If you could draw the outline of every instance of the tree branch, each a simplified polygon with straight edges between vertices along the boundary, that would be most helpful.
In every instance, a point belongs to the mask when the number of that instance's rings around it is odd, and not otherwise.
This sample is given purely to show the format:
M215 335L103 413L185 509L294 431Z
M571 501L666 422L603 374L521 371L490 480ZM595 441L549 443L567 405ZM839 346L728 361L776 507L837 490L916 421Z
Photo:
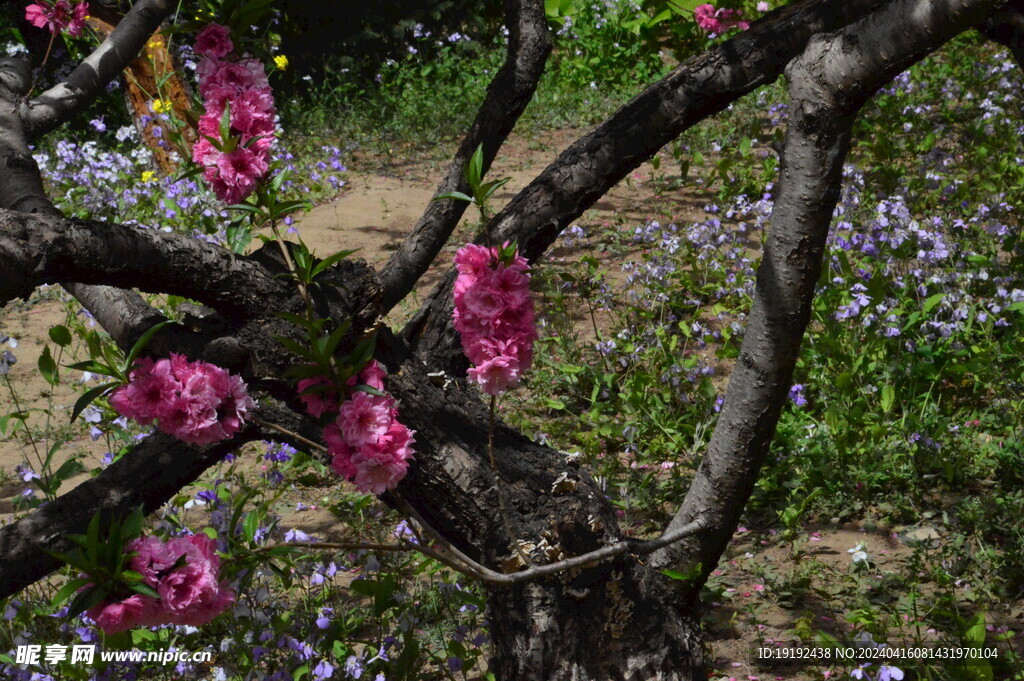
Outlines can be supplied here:
M0 273L0 303L29 294L38 284L74 282L90 284L113 284L119 287L135 287L145 291L176 294L196 299L232 316L260 316L266 314L268 301L287 297L286 286L258 262L232 253L218 246L180 234L134 228L109 223L72 221L56 216L0 210L0 262L5 266Z
M899 0L841 31L813 38L804 52L789 68L790 110L778 192L757 277L754 300L738 358L731 375L719 419L693 483L667 531L686 525L698 516L709 519L708 532L656 554L651 562L655 567L700 565L702 577L687 587L694 593L713 569L736 528L769 449L789 389L803 334L809 321L828 231L840 192L842 168L849 147L851 127L860 108L878 88L954 36L979 22L998 5L1000 0Z
M468 193L469 189L463 175L466 166L478 146L483 145L483 173L488 170L503 143L533 96L552 47L551 37L547 27L543 0L505 0L506 24L509 29L508 53L505 62L490 84L476 117L436 192L435 197L453 191ZM463 200L431 201L410 234L381 271L383 286L382 312L388 311L409 293L434 260L449 238L468 206Z
M44 551L65 551L73 546L66 537L70 534L84 534L93 515L99 510L108 519L114 516L124 517L135 507L142 505L146 514L152 513L209 467L246 442L260 438L260 432L250 427L228 441L203 449L187 446L170 436L159 433L151 435L98 475L13 523L0 529L0 599L10 596L60 567L61 563Z
M0 58L0 172L2 176L0 183L0 207L27 212L39 212L54 215L59 214L46 195L38 167L29 147L23 121L25 115L23 99L31 86L31 72L28 60L24 58Z
M687 61L642 93L564 152L492 219L488 229L496 242L516 239L527 258L534 262L554 241L558 234L626 175L691 126L720 111L754 89L777 79L786 65L802 51L812 35L839 29L885 4L885 0L810 0L785 6L761 18L746 31ZM451 294L455 272L450 272L437 286L402 334L432 366L456 374L464 371L459 356L459 342L450 323L452 309Z
M26 130L30 138L36 138L53 130L79 112L94 98L134 60L150 38L178 4L173 0L140 0L127 13L107 39L72 72L66 81L55 86L35 97L28 104L28 111L25 118Z

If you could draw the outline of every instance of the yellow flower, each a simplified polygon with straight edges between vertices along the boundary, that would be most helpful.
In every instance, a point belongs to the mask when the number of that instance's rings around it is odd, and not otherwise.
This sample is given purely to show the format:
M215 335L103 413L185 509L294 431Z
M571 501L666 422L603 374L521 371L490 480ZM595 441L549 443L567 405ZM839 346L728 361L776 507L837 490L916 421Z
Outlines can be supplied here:
M152 105L154 113L160 114L168 112L173 110L173 105L170 101L162 99L154 99Z
M141 179L143 183L154 181L155 179L155 171L144 171L141 176Z
M147 44L147 49L154 50L160 48L163 44L163 40L159 37L153 37Z
M278 55L273 57L274 62L278 69L283 70L287 69L289 63L288 58L284 55Z

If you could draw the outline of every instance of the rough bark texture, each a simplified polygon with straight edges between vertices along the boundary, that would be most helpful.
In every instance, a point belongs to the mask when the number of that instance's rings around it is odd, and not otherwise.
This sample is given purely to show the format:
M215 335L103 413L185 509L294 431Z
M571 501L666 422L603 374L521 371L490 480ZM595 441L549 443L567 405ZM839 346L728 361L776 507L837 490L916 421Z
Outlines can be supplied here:
M116 281L120 287L136 287L145 291L170 293L193 298L233 315L258 314L266 310L266 300L281 296L286 285L253 261L235 255L215 245L180 234L128 228L110 223L72 221L61 217L0 210L0 260L6 264L0 275L0 303L26 296L39 284L69 282L108 284Z
M31 85L31 71L27 59L7 58L0 60L0 206L27 212L44 211L54 213L53 208L45 194L38 168L29 148L24 122L25 112L23 100Z
M171 156L163 121L154 118L150 106L152 101L159 99L170 105L174 117L181 121L187 121L191 116L192 103L184 82L176 70L166 41L160 35L154 35L148 40L139 56L131 61L125 69L125 98L142 140L150 149L157 164L164 173L172 173L178 169ZM94 13L88 20L89 25L101 38L108 38L123 17L113 13L107 13L101 18ZM194 128L185 125L180 131L187 144L191 145L196 139ZM157 135L157 128L161 128L161 133Z
M483 174L487 171L516 122L532 98L552 47L542 0L506 0L506 25L509 30L508 54L505 62L488 87L485 98L469 131L463 140L435 196L454 191L470 193L464 176L464 170L478 146L483 145ZM382 310L388 311L410 292L448 240L468 206L466 202L454 200L431 201L409 235L381 272L384 288Z
M850 127L861 106L876 90L931 51L989 14L1000 3L993 0L905 0L896 2L835 34L815 37L789 70L790 110L778 192L757 277L754 300L738 359L732 372L716 427L685 501L669 527L683 526L699 514L711 521L710 531L670 547L651 557L654 566L701 566L702 577L691 588L702 586L736 528L770 446L809 318L815 289L822 266L822 255L840 188L842 165L849 147Z

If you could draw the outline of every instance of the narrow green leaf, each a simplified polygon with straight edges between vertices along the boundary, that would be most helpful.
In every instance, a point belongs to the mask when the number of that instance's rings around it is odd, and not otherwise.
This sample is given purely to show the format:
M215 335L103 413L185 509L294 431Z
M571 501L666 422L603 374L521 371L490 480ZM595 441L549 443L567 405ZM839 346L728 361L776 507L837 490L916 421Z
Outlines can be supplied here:
M472 197L457 191L454 191L445 193L433 198L432 201L451 200L458 200L470 203L475 203L475 201Z
M57 607L67 600L76 592L85 585L90 583L90 580L86 578L77 578L66 583L54 596L51 601L51 605Z
M119 382L108 382L90 389L77 400L73 408L71 417L72 424L85 408L95 400L102 396L109 390L122 384Z
M67 618L71 620L104 600L110 591L109 587L103 586L98 586L86 590L80 593L72 602L67 613Z
M142 335L131 348L125 360L123 369L125 376L129 373L136 359L152 338L158 331L168 325L173 323L172 320L165 320L154 325L144 333Z
M356 252L361 249L351 249L337 252L320 261L312 271L314 277L326 269L343 259Z

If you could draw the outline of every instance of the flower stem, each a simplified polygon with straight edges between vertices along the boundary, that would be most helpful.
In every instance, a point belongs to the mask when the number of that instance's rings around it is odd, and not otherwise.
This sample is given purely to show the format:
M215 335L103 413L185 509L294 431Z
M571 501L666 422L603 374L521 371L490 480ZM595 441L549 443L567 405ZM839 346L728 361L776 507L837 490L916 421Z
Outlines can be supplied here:
M39 68L39 74L43 74L47 62L50 55L56 34L51 30L51 34L46 52L45 52L43 60ZM32 95L37 84L36 77L33 77L32 84L26 96L26 100Z

